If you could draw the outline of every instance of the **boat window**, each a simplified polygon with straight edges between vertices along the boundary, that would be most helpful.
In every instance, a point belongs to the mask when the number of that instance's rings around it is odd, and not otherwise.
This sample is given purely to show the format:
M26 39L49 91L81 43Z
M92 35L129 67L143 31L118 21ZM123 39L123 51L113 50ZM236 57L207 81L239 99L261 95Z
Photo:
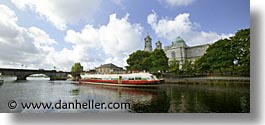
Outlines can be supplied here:
M121 78L124 80L128 80L128 78L126 77Z
M141 80L143 78L139 77L135 77L135 80Z
M143 76L142 80L148 80L148 78L144 78Z
M134 78L127 78L130 80L134 80Z

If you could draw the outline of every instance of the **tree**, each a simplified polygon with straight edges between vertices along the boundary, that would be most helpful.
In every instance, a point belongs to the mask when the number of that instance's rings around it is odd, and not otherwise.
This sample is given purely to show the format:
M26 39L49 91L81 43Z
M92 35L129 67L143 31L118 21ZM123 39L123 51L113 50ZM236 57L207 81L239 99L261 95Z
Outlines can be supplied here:
M195 62L195 67L196 71L201 72L219 72L222 74L225 72L231 72L232 74L235 72L244 72L248 74L249 74L250 70L250 29L242 29L244 30L240 30L234 35L236 36L231 37L228 39L221 39L209 46L210 47L206 50L206 54L197 60Z
M80 63L80 62L76 63L71 67L73 68L71 68L73 80L79 80L77 79L81 78L80 74L83 70L83 67Z
M152 53L144 51L139 50L130 54L128 60L127 58L127 63L129 66L125 67L129 70L143 71L158 72L158 71L163 72L167 70L168 70L168 59L166 55L163 50L155 49Z
M150 55L150 53L145 51L137 50L139 51L134 52L131 54L130 54L128 59L127 60L127 64L130 66L127 66L128 70L134 70L141 71L145 70L147 71L149 70L150 62L148 59L148 58Z
M234 58L235 70L238 70L240 72L250 72L250 29L245 29L237 32L234 37L231 38L232 42L233 41L232 45Z
M192 61L188 60L185 60L183 64L182 63L182 68L181 71L185 74L189 74L190 76L193 72L194 74L194 64L193 66Z
M150 70L152 72L164 72L169 69L168 62L168 58L165 53L162 49L156 49L150 54L152 55L148 58L150 58L149 60L151 61L151 65Z
M180 73L180 65L179 61L178 61L175 59L169 62L169 72L173 73L177 75L181 74Z
M80 63L79 61L78 63L76 63L72 66L71 71L77 73L78 72L82 72L83 71L83 67Z

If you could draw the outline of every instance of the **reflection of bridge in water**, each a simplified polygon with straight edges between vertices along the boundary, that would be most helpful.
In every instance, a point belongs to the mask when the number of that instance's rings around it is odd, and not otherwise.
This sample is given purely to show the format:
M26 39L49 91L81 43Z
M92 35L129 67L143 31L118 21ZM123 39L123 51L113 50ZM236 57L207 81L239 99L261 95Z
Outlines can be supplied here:
M43 74L51 78L49 79L51 80L55 80L63 78L66 78L69 73L70 75L70 72L66 72L53 70L47 70L41 69L37 70L31 69L16 69L4 68L0 68L0 73L2 73L2 75L9 75L16 76L17 78L17 80L26 80L27 77L34 74Z

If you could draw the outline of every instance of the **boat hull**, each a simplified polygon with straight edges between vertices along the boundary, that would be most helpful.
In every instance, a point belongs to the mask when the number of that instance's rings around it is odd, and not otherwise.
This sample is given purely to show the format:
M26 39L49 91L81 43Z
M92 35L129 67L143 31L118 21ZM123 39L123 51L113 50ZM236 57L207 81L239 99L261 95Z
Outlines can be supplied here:
M81 80L83 79L79 80L79 84L90 84L97 85L114 86L131 87L159 87L161 83L161 80L153 80L149 81L137 80L124 80L120 82L122 83L118 83L118 81L116 80Z

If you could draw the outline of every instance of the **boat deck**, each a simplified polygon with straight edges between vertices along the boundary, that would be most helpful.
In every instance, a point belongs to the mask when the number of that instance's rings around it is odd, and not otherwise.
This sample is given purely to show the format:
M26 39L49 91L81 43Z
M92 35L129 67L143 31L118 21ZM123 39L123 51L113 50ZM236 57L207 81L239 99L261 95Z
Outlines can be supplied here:
M135 84L121 84L107 83L93 82L83 82L83 81L79 83L84 84L88 84L99 85L110 86L114 86L127 87L131 87L146 88L157 88L161 86L161 84L141 84L143 85Z

